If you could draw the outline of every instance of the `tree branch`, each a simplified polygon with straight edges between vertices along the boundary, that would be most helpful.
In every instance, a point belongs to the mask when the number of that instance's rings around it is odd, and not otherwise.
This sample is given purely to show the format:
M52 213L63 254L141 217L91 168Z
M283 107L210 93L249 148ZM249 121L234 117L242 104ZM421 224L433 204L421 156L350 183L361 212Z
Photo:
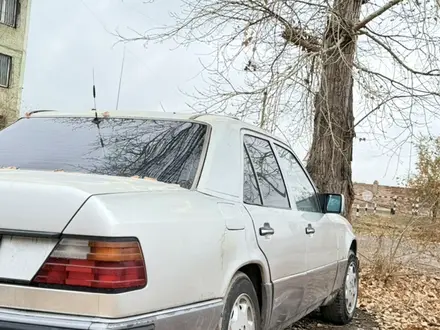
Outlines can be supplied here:
M281 23L284 27L284 31L281 36L287 41L301 48L310 53L319 52L321 48L321 44L320 40L316 37L306 32L301 28L297 27L293 27L285 18L276 13L272 10L266 6L259 4L260 9L265 12L269 15L274 18Z
M364 27L370 22L374 19L378 17L391 8L396 5L404 1L402 0L391 0L391 1L376 11L369 15L357 24L355 25L353 31L357 31Z
M321 47L320 43L317 38L307 33L300 28L292 27L287 27L282 34L282 37L288 42L300 47L310 53L316 53L320 51Z
M308 52L319 52L321 49L321 43L319 39L313 36L306 32L302 29L297 27L291 27L284 19L282 22L286 28L282 35L282 36L286 41L291 43L302 48ZM366 26L370 22L381 15L394 6L402 2L404 0L392 0L384 6L375 12L369 15L363 20L354 26L353 31L355 32ZM281 21L278 16L278 15L269 10L272 16Z
M371 110L354 124L354 128L358 126L360 124L366 119L373 113L380 109L381 107L391 101L391 100L405 98L411 98L414 96L410 94L408 95L402 95L394 96L384 100L377 105L376 107Z
M374 36L368 32L366 31L361 31L362 34L367 36L384 49L391 55L393 59L397 62L403 67L410 72L417 75L421 75L435 77L440 77L440 71L439 69L435 69L428 72L419 71L414 69L413 69L403 62L395 52L388 46L379 39ZM436 72L438 73L433 73Z

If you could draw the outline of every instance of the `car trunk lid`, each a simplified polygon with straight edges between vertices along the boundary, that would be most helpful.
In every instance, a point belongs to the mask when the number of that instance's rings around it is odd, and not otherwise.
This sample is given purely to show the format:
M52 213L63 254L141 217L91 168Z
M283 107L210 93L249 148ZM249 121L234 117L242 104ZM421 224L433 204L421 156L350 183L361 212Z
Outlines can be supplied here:
M60 235L87 199L94 195L183 189L176 185L163 183L151 180L84 174L35 171L7 170L0 170L0 207L2 215L0 223L0 279L29 282L44 262L58 242Z
M152 191L183 189L176 185L163 183L152 180L84 174L36 171L6 170L0 170L0 208L2 212L2 219L0 223L0 231L33 232L44 234L53 233L61 233L71 219L91 195Z

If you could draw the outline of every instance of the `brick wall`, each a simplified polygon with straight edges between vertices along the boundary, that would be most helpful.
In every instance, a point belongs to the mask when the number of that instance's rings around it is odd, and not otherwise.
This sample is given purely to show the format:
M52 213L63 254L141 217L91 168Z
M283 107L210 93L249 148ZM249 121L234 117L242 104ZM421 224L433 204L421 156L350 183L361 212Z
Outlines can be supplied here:
M413 195L413 191L411 189L403 187L381 185L376 181L370 184L364 183L354 183L354 189L356 197L354 204L356 206L358 203L362 209L366 206L364 205L367 204L372 208L374 203L376 203L378 207L389 210L393 204L393 199L395 195L397 198L397 210L410 213L412 208L412 204L417 202ZM367 203L363 198L363 193L367 191L371 192L373 196L373 200Z

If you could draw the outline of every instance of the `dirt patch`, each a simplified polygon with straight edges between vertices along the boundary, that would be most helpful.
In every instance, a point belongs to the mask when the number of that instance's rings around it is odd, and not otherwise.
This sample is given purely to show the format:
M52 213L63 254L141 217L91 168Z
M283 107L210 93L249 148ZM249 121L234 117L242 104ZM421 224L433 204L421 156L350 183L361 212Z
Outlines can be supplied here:
M306 329L311 330L315 329L340 330L376 330L380 329L379 325L375 321L375 317L363 311L358 309L356 313L355 317L351 323L345 326L336 326L328 324L322 321L319 313L315 313L301 320L285 330L300 330Z

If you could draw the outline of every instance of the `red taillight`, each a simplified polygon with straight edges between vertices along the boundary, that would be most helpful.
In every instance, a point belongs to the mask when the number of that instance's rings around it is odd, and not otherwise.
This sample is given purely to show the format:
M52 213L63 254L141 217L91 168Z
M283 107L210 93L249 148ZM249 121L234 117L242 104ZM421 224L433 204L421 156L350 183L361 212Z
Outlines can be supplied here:
M66 289L71 288L90 288L105 292L112 291L126 291L144 287L147 282L145 265L140 246L137 240L124 241L120 242L112 241L99 241L76 239L62 239L33 279L33 283L44 285L55 286Z

